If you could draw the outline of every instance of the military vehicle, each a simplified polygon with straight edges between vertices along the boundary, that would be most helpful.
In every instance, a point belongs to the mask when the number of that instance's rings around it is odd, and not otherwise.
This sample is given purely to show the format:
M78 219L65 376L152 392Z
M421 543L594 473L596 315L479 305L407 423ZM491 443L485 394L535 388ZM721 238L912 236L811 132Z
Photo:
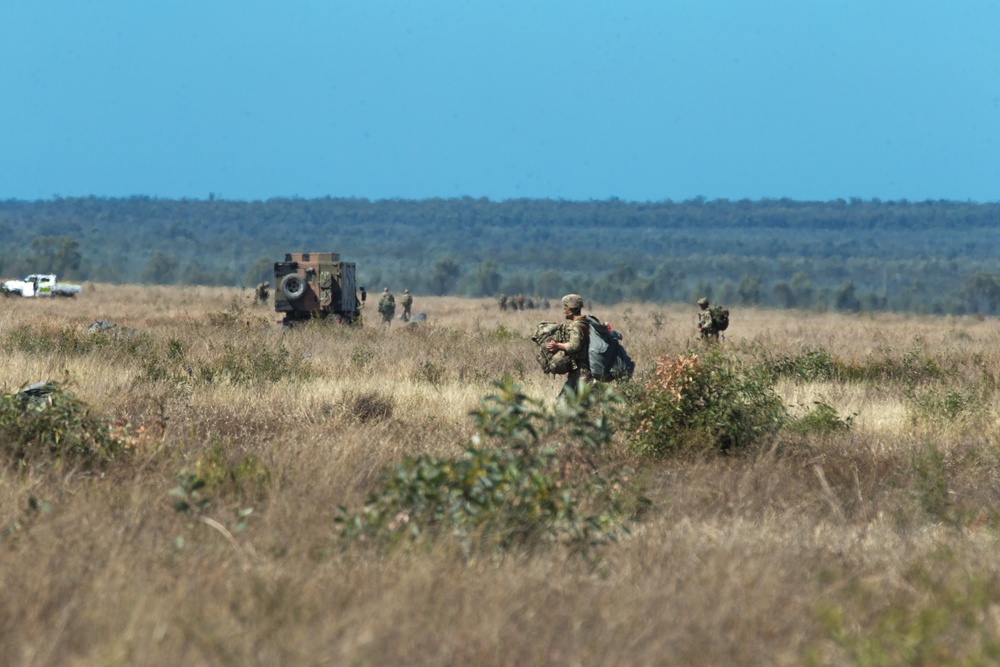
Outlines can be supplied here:
M284 261L274 263L274 283L275 287L274 302L275 311L284 315L282 324L289 327L294 323L314 319L329 319L338 323L353 324L359 321L360 313L356 290L355 263L340 261L340 254L329 252L315 253L286 253Z

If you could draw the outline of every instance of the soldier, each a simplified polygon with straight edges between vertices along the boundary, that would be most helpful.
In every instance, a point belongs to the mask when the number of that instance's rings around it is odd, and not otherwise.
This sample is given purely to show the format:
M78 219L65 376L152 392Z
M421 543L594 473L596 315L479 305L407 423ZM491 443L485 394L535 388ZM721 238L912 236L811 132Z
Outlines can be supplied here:
M710 303L708 298L702 297L696 302L700 309L697 318L697 329L702 340L710 342L717 342L719 339L719 332L714 323L711 311L709 307Z
M364 286L359 286L360 294L360 308L364 308L367 296L366 290Z
M508 303L508 297L504 294L500 294L498 301L499 309L503 312L507 311Z
M256 297L257 303L261 304L266 303L269 297L269 283L265 282L260 282L256 288Z
M590 369L589 356L589 339L590 333L589 326L582 315L583 299L579 295L571 294L562 297L562 303L564 316L567 321L567 342L549 341L546 345L547 350L554 353L559 350L564 350L573 362L573 369L567 374L567 378L558 395L563 396L567 390L578 391L580 383L590 384L594 382Z
M522 311L524 310L525 298L523 293L519 293L515 298L515 305L517 310Z
M411 310L413 299L408 289L404 289L403 296L401 300L401 304L403 307L402 317L403 321L409 321L411 316Z
M383 292L378 304L378 311L382 317L382 321L388 325L390 324L395 313L395 302L394 295L389 291L388 287L384 287Z

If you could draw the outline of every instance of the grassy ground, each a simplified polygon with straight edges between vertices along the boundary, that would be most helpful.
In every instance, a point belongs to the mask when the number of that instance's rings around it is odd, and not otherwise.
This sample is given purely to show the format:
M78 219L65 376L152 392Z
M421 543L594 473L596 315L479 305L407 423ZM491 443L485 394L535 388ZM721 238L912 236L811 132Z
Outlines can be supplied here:
M0 475L0 664L9 665L622 665L789 665L1000 664L1000 579L995 559L1000 516L997 328L989 319L734 310L725 347L745 359L809 359L810 350L836 362L833 377L785 373L776 388L793 418L826 404L850 429L785 430L742 453L640 458L622 430L605 457L633 467L652 508L631 526L632 536L585 559L557 546L469 558L448 540L389 551L335 541L337 506L357 508L376 486L379 472L410 454L458 455L474 430L468 414L496 380L511 378L551 405L561 383L538 372L528 334L537 320L557 318L557 310L500 313L492 301L417 297L413 310L429 315L421 326L303 327L280 334L272 311L252 304L249 290L89 286L77 300L0 300L0 392L42 380L58 380L127 438L130 455L96 470L53 459L20 466L5 458ZM695 310L626 304L594 310L620 330L641 374L651 372L657 355L685 353L693 342ZM205 511L186 515L174 509L179 474L209 478ZM85 328L98 318L118 323L116 333L89 335Z

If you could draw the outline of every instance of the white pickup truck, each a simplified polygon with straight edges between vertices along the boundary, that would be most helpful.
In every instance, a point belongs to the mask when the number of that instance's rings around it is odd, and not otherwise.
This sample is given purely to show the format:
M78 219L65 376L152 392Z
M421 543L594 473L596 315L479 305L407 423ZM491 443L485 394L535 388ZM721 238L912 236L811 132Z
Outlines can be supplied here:
M82 291L81 286L61 283L57 283L56 274L31 274L20 280L12 280L4 282L0 287L0 291L5 296L40 297L60 296L67 297L74 297Z

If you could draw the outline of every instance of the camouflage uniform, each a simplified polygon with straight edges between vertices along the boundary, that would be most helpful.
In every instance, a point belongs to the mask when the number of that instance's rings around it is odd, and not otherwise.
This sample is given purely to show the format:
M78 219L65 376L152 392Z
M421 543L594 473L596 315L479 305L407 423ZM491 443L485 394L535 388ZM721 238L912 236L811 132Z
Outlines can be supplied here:
M498 303L500 311L506 311L508 306L508 298L505 294L501 294L498 299Z
M579 312L583 305L582 298L574 294L563 296L562 302L567 321L565 328L566 334L566 340L562 348L573 363L573 369L567 374L567 378L558 395L562 396L570 389L577 392L580 383L590 384L594 382L590 369L589 354L590 329L588 323Z
M394 295L385 287L378 304L378 311L382 317L382 321L387 324L391 324L392 319L395 313L395 302Z
M702 297L697 303L701 309L698 315L697 326L701 339L711 342L718 341L720 332L716 328L709 306L709 299Z
M560 391L560 396L564 395L568 388L577 391L580 383L593 384L594 380L591 373L589 361L589 346L590 330L589 326L584 318L580 317L568 324L567 329L568 338L565 350L568 356L572 359L574 368L567 375L566 380Z
M400 302L403 307L402 318L405 321L409 321L411 316L411 310L413 299L408 289L404 289L404 294Z

